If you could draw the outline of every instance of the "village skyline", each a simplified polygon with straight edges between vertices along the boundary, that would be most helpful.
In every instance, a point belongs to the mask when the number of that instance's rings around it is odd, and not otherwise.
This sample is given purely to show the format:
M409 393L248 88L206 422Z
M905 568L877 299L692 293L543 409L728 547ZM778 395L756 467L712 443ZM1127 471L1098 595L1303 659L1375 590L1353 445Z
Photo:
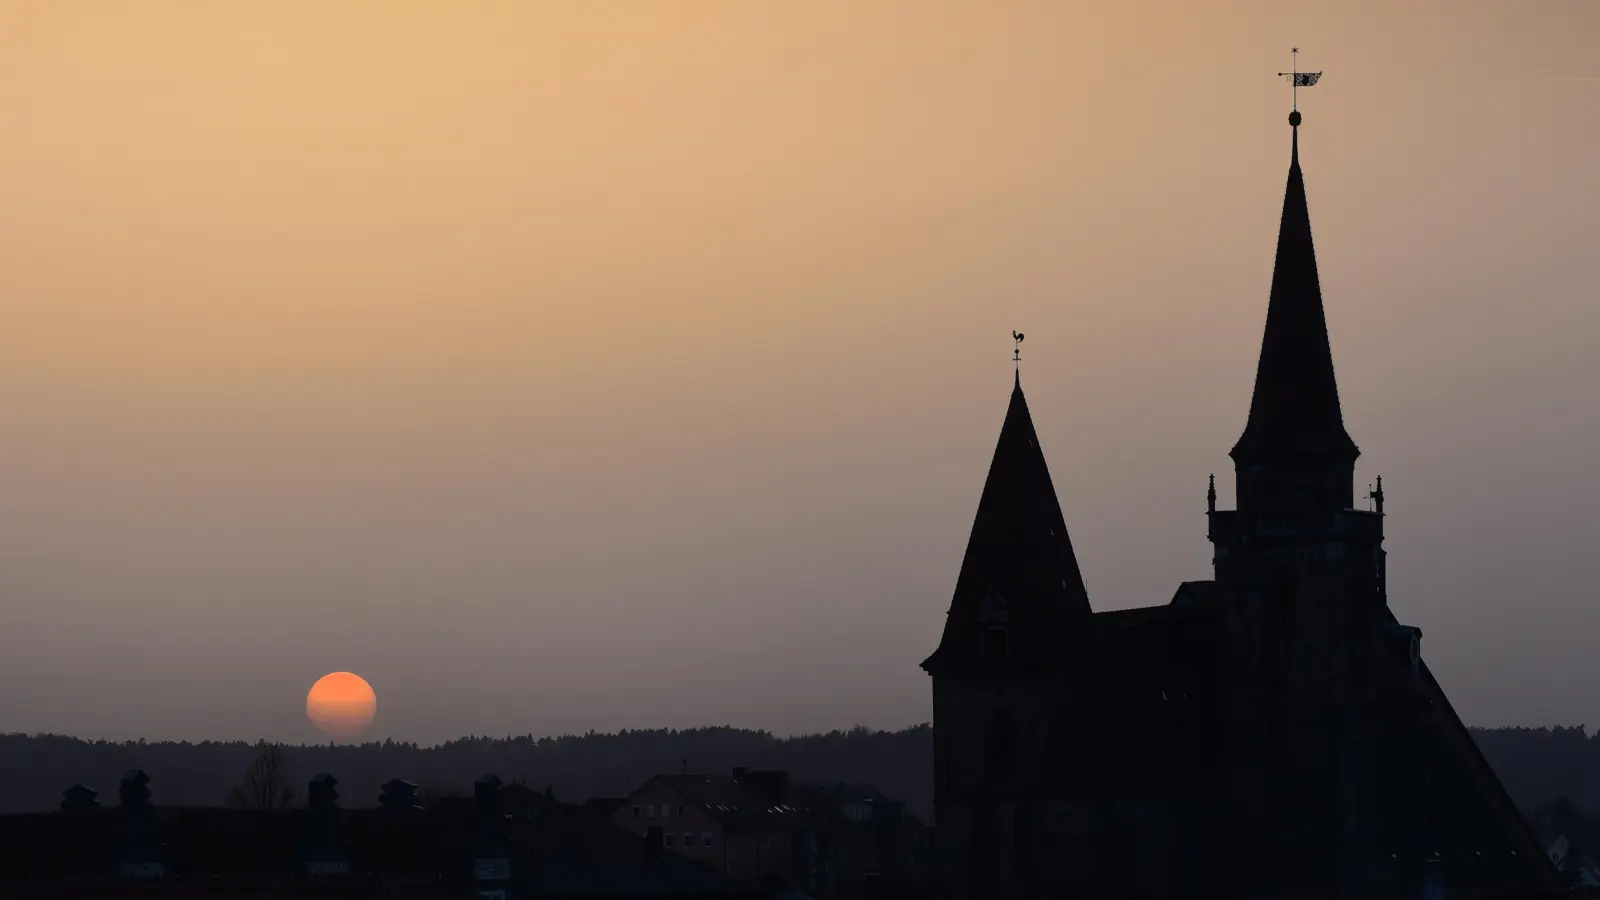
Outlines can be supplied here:
M468 734L552 734L725 724L789 734L930 722L929 678L915 668L937 642L1013 376L1011 331L1026 332L1020 372L1093 607L1157 606L1207 571L1206 478L1232 495L1228 450L1245 422L1282 198L1290 46L1325 79L1303 101L1302 146L1334 354L1361 486L1385 478L1390 604L1426 634L1427 659L1467 724L1534 726L1590 722L1600 666L1591 650L1600 438L1591 348L1600 334L1591 221L1600 183L1586 151L1600 135L1592 4L1536 3L1509 21L1495 2L1323 8L1247 2L1203 12L1182 3L903 7L824 4L780 11L704 3L650 13L393 4L382 16L300 2L246 11L153 1L125 17L63 5L0 5L0 117L12 136L0 149L0 597L0 720L6 730L116 739L313 740L305 693L328 672L358 672L377 692L373 737L436 743Z

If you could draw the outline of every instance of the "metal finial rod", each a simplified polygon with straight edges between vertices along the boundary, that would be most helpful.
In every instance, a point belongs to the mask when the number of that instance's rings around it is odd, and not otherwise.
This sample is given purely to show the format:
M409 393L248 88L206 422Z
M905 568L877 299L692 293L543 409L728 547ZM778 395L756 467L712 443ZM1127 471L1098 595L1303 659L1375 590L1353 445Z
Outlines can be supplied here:
M1293 47L1292 52L1292 62L1291 71L1278 73L1279 77L1286 77L1290 79L1292 104L1291 121L1296 127L1299 122L1297 95L1298 87L1304 86L1309 87L1314 86L1320 79L1323 73L1319 71L1302 73L1298 71L1298 47Z
M1015 343L1014 354L1014 362L1020 371L1020 345L1024 339L1024 333L1013 330L1013 338Z
M1297 102L1298 72L1297 63L1298 47L1292 48L1291 83L1292 111L1298 111Z

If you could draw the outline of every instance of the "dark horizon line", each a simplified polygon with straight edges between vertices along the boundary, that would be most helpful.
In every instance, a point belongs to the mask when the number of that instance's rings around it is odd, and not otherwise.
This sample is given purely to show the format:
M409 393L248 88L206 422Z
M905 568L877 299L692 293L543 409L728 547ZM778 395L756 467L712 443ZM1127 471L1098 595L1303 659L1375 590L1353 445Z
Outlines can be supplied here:
M444 748L456 744L484 740L502 742L528 741L534 743L572 741L640 735L661 735L670 736L733 732L780 742L812 740L833 737L907 734L932 728L931 720L898 728L878 728L859 724L848 728L794 733L780 735L770 730L729 725L705 725L688 727L624 728L613 731L570 732L537 736L531 733L494 735L469 733L443 741L428 744L388 737L356 741L299 742L275 741L265 738L203 739L199 740L134 738L128 739L90 738L59 732L0 732L0 741L19 738L32 740L51 739L116 746L163 745L237 745L252 747L266 743L286 748L324 749L330 746L355 748L388 744L423 750ZM1587 735L1600 735L1600 726L1549 723L1542 725L1467 725L1469 730L1487 732L1550 730L1581 730Z

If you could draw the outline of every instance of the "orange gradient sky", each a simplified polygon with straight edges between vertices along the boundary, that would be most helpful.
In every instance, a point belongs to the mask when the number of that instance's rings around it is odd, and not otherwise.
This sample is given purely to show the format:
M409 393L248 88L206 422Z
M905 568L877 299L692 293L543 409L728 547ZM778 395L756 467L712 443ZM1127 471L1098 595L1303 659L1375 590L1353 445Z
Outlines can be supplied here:
M1010 384L1010 329L1025 330L1024 379L1089 589L1098 608L1166 603L1179 581L1206 577L1205 475L1232 498L1227 451L1242 428L1262 325L1288 152L1288 47L1326 78L1302 96L1304 164L1348 426L1364 453L1358 477L1386 476L1393 606L1425 631L1424 650L1466 720L1475 724L1589 722L1600 675L1592 628L1600 570L1600 379L1591 360L1599 337L1600 81L1600 6L1578 0L1323 3L1059 2L402 2L398 0L10 2L0 8L0 724L107 738L310 738L300 703L309 679L344 668L384 685L384 733L406 738L728 723L788 731L926 721L931 691L917 664L935 645Z

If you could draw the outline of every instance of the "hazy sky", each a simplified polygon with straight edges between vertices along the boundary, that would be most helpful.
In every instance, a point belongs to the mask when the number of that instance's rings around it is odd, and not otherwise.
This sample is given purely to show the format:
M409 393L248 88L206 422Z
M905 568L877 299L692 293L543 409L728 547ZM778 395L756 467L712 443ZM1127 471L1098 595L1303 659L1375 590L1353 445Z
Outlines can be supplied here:
M272 1L10 2L0 16L0 729L153 738L306 738L303 693L324 672L353 669L378 689L381 735L432 741L453 736L724 723L789 731L926 721L931 685L916 665L935 646L1011 384L1010 329L1026 331L1023 379L1096 608L1167 603L1179 581L1209 576L1203 500L1210 471L1231 506L1229 448L1242 430L1261 335L1288 154L1288 48L1326 78L1302 96L1304 164L1347 426L1363 451L1358 478L1386 477L1392 606L1425 632L1424 653L1471 724L1600 723L1600 230L1599 4L1591 2L823 2Z

